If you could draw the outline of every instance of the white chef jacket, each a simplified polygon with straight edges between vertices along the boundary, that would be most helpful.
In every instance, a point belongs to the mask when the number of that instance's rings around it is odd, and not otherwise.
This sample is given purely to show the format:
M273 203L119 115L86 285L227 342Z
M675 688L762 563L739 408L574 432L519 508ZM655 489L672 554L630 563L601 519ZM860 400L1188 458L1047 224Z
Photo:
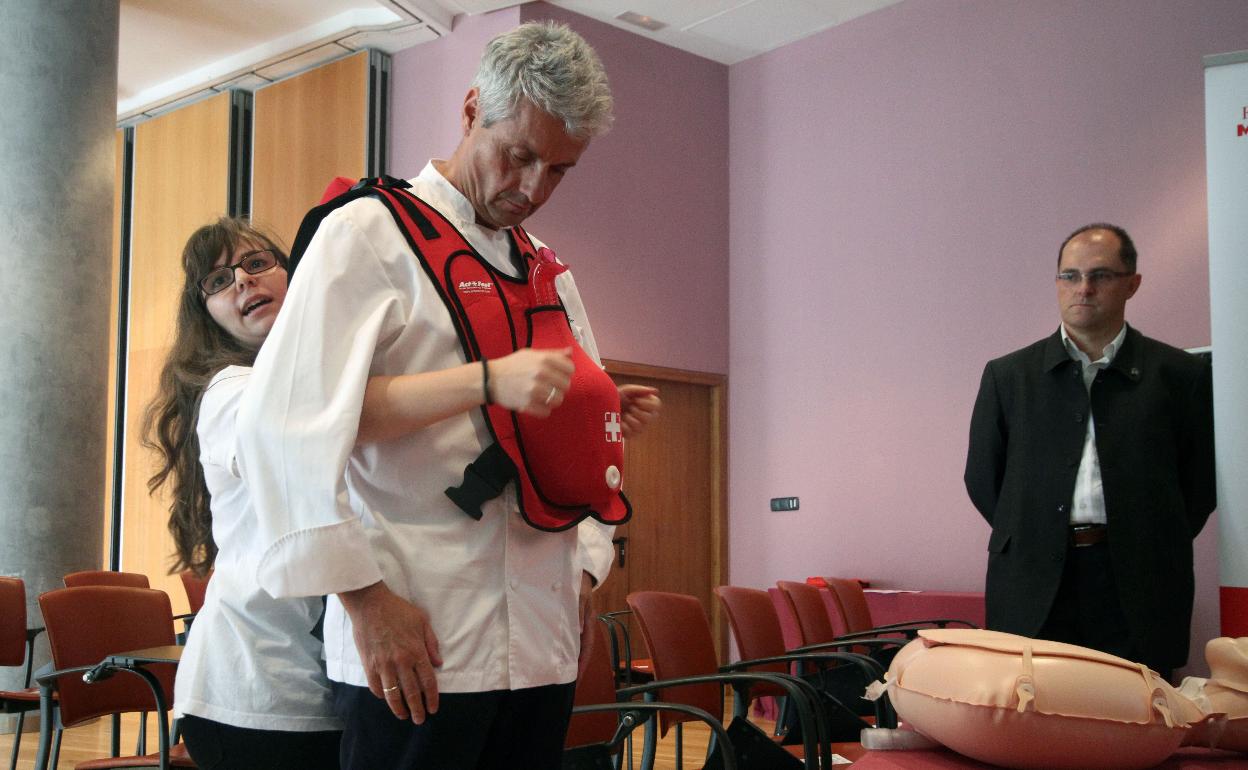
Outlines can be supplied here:
M492 441L479 408L455 415L398 440L354 446L367 377L444 370L466 362L445 306L387 210L379 201L365 197L329 213L311 241L294 276L282 310L256 362L253 383L240 414L239 457L268 547L259 566L259 582L276 597L336 594L380 581L429 613L444 662L436 674L441 692L475 692L566 683L575 680L579 647L578 595L582 571L605 580L612 559L611 528L590 519L561 534L534 530L519 517L514 486L483 506L484 518L475 521L452 503L443 490L462 481L464 468ZM494 267L513 275L509 234L477 225L471 204L430 163L412 183L414 193L441 212ZM342 604L331 595L325 623L325 651L330 679L360 686L368 684ZM581 346L597 361L597 348L571 274L564 272L556 283Z
M275 599L258 586L255 575L265 544L257 539L254 514L245 485L238 476L234 453L237 409L250 377L250 368L230 366L217 373L202 396L197 427L204 478L211 497L212 532L219 551L203 607L197 614L175 680L175 717L189 714L238 727L266 730L311 731L342 729L332 714L329 687L322 660L320 641L310 634L323 609L319 598Z

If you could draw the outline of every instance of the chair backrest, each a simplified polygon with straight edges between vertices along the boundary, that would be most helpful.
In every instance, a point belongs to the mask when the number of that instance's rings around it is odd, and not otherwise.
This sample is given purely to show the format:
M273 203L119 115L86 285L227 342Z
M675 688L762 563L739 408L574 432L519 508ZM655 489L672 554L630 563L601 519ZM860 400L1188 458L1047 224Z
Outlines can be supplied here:
M856 633L870 630L875 626L861 585L857 580L831 577L825 578L830 590L836 595L846 626L846 633Z
M766 590L780 624L786 650L790 650L802 646L802 634L791 600L777 587L771 587Z
M107 655L175 643L170 599L163 591L119 586L81 586L50 591L39 596L54 667L60 669L98 664ZM70 727L92 718L113 713L155 710L155 699L148 685L139 677L126 673L118 673L110 678L93 684L84 683L80 675L63 675L56 683L63 726ZM161 681L167 696L172 694L174 668L170 665L155 665L148 667Z
M20 666L26 661L26 626L27 614L24 582L20 578L10 577L0 577L0 666Z
M66 574L63 579L64 584L67 588L87 586L118 586L138 588L150 588L150 582L146 575L139 573L123 572L107 570L88 570Z
M655 678L659 680L718 673L718 662L710 626L704 608L696 597L681 594L651 591L629 593L626 600L636 619L651 657ZM658 700L688 705L700 708L715 716L722 716L724 708L723 693L719 684L709 683L665 688L658 695ZM660 718L661 733L665 735L671 725L694 718L688 715L663 713Z
M802 637L802 645L817 644L833 640L836 635L819 591L824 590L802 582L788 581L778 581L777 586L789 601L797 618Z
M786 649L780 622L771 600L766 591L734 586L719 586L714 591L725 611L742 660L770 657L783 655ZM757 670L787 673L786 664L761 665Z
M616 703L615 678L612 669L606 630L602 623L596 622L586 635L587 648L582 651L582 669L577 679L573 706ZM565 741L565 747L579 746L607 742L613 737L618 720L618 714L611 711L572 715Z
M207 588L213 573L212 569L203 577L196 576L190 569L179 573L188 601L188 605L190 613L198 613L202 608L205 598Z

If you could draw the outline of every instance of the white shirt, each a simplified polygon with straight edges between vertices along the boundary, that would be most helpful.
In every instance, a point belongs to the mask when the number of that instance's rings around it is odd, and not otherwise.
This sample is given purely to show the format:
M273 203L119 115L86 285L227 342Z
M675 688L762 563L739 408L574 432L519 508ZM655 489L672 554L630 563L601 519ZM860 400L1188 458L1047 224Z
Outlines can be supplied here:
M483 507L483 520L470 519L443 492L462 481L464 469L491 441L479 408L453 416L398 440L354 446L367 377L442 370L466 363L450 315L383 204L368 198L351 202L325 217L296 271L283 308L256 362L253 386L240 413L239 460L257 508L262 534L270 545L259 566L259 583L276 596L336 594L384 580L390 589L428 611L445 662L437 674L441 692L475 692L573 682L579 647L578 595L582 570L603 581L612 560L611 529L591 519L563 533L547 533L529 527L519 516L513 487ZM429 164L413 182L413 192L445 215L490 265L512 275L509 234L476 225L472 205ZM367 685L347 614L332 595L324 629L329 678L360 686ZM571 273L563 273L556 283L582 347L597 361L597 348Z
M1094 420L1089 406L1084 444L1072 499L1070 521L1071 525L1086 524L1105 524L1107 521L1101 472L1095 438ZM1103 350L1102 357L1093 362L1071 339L1062 323L1060 327L1062 338L1070 357L1080 365L1086 390L1090 396L1092 383L1099 372L1110 364L1124 341L1127 328L1125 322L1122 329Z
M175 716L192 715L239 727L267 730L310 731L342 729L338 720L331 715L330 693L321 654L322 644L310 634L323 609L319 598L275 599L260 588L254 575L265 546L256 536L255 518L246 487L238 476L234 455L237 407L249 381L250 368L233 366L217 372L202 396L197 427L205 480L211 498L212 532L219 551L203 605L193 624L175 681Z

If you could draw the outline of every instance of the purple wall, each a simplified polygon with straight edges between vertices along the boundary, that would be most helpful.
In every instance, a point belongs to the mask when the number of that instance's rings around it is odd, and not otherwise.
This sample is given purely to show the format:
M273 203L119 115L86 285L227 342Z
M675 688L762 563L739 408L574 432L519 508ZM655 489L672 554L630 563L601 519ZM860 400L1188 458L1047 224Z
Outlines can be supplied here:
M568 22L598 48L618 99L616 129L595 143L531 226L574 267L606 357L730 374L730 580L753 587L824 572L862 576L887 586L981 590L988 530L967 500L961 481L970 409L984 362L1052 332L1057 324L1053 275L1058 243L1070 229L1092 219L1114 220L1131 230L1141 250L1142 286L1127 315L1142 331L1184 347L1209 343L1201 55L1244 48L1248 18L1241 0L1207 0L1195 6L1160 0L1028 3L1017 0L908 0L729 69L542 3L458 20L453 35L394 57L394 173L414 175L428 157L449 155L459 138L458 110L485 40L523 20L550 17ZM1216 633L1216 520L1199 540L1197 638ZM801 512L769 513L767 499L801 495Z
M988 528L968 501L961 481L970 413L984 362L1053 332L1058 324L1053 277L1057 248L1065 234L1082 223L1106 218L1130 229L1141 252L1142 289L1128 307L1128 319L1146 333L1184 347L1209 344L1202 55L1243 48L1248 36L1248 12L1239 0L1178 4L1163 0L1040 3L994 0L910 0L730 68L730 366L732 436L730 484L731 582L762 587L778 579L828 573L869 578L884 586L982 590ZM1216 632L1216 520L1199 541L1198 637ZM768 513L768 497L801 495L799 513Z
M392 56L392 88L391 155L389 173L402 178L415 177L431 157L446 158L453 152L462 134L460 111L486 43L495 36L520 24L519 10L515 7L483 15L455 17L451 34L432 42L415 46Z
M481 16L458 17L451 36L398 53L393 59L393 174L415 176L429 157L447 157L461 136L458 113L486 41L522 21L551 18L569 24L593 45L605 64L617 106L614 130L594 142L551 199L526 225L572 267L589 312L603 357L717 373L728 372L728 125L728 68L544 3L536 3Z

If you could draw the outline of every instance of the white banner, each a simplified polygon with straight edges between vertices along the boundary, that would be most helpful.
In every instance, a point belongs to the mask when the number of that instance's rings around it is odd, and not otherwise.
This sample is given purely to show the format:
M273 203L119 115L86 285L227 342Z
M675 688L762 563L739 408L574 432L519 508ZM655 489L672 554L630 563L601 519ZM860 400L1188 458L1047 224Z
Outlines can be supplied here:
M1218 482L1217 486L1220 554L1222 634L1233 636L1248 636L1248 51L1205 57L1205 66L1211 332Z

